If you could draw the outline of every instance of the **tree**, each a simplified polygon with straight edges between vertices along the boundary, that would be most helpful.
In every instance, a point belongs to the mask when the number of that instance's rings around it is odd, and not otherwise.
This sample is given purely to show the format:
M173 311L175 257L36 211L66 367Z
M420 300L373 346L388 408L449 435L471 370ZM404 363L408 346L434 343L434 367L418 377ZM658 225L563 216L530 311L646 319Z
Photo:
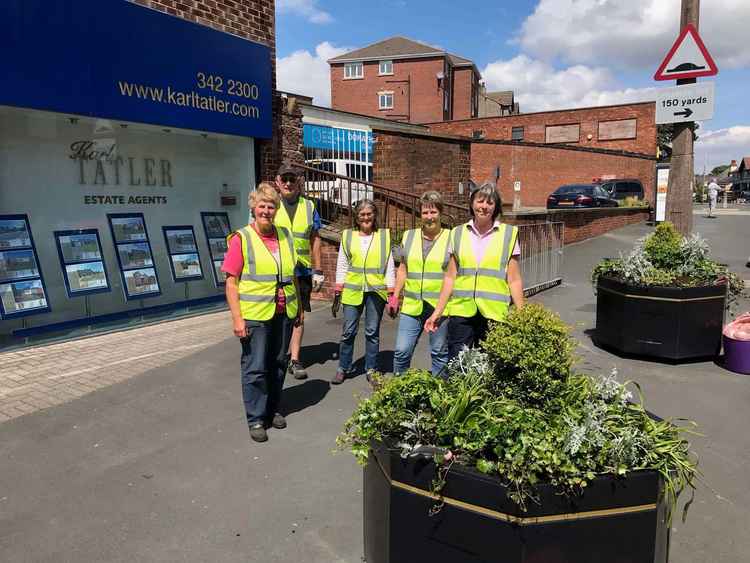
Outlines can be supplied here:
M663 124L657 126L657 144L660 155L660 161L667 161L670 159L672 152L672 142L674 135L674 124ZM693 140L697 142L698 136L696 133L700 126L698 123L694 123L693 130Z
M720 175L728 169L730 168L730 165L720 165L713 168L710 173L711 176L716 176Z

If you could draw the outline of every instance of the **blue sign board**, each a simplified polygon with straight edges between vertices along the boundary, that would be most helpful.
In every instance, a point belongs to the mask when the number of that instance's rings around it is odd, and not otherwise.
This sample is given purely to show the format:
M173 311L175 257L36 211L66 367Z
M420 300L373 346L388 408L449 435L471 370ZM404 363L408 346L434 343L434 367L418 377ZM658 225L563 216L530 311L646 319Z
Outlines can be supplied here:
M373 136L372 132L368 131L345 129L311 124L303 124L303 146L311 148L328 149L340 152L343 151L356 152L362 154L371 155L373 148Z
M3 55L0 65L0 104L48 111L268 139L272 136L271 95L271 53L266 46L122 0L1 0L0 5L0 51Z

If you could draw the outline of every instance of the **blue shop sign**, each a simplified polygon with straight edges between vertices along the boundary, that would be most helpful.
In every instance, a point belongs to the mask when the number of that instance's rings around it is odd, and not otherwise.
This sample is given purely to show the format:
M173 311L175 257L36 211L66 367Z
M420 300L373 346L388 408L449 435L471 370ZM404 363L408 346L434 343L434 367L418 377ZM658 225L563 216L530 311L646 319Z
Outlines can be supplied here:
M310 124L303 124L303 146L311 148L330 149L336 151L345 151L356 152L371 155L373 146L373 137L372 132L368 131L346 129Z
M0 64L0 104L34 109L251 137L268 138L272 137L271 78L271 53L266 46L122 0L1 0L0 5L0 50L4 55Z

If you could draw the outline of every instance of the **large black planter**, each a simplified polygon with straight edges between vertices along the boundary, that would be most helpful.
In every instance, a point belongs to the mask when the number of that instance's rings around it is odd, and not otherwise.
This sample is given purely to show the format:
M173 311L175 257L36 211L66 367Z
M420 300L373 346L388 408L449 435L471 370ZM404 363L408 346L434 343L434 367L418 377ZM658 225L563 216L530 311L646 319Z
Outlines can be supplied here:
M638 287L603 277L598 279L595 342L627 354L649 356L672 360L679 360L715 356L720 349L727 288L726 284L692 288Z
M435 474L434 462L421 458L404 460L395 452L375 448L364 471L364 550L367 563L647 563L666 563L668 559L669 529L665 521L665 504L659 495L661 480L657 473L649 471L634 472L623 478L598 477L580 497L569 498L550 485L537 486L538 503L530 502L525 513L508 497L509 490L498 479L456 464L451 468L442 492L444 504L441 510L431 517L430 510L437 501L429 490Z

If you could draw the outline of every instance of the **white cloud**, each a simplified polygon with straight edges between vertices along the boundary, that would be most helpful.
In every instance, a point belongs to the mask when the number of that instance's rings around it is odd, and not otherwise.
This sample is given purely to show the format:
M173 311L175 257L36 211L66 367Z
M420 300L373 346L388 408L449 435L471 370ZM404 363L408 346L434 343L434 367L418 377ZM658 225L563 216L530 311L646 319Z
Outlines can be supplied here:
M577 65L557 70L548 63L521 55L509 60L498 60L487 65L482 71L488 90L513 90L523 112L543 111L548 110L607 105L653 100L655 96L655 88L633 88L619 89L608 68Z
M535 10L524 22L516 41L526 53L545 60L561 59L568 64L605 64L616 67L642 68L654 71L678 34L680 5L680 0L540 0ZM700 32L710 52L720 68L738 68L750 66L750 50L741 38L747 35L746 23L750 18L750 3L746 0L721 0L721 2L705 3L700 18Z
M695 153L695 170L703 172L704 165L708 172L717 165L728 164L733 159L738 161L745 156L750 156L750 125L739 125L711 131L703 131L701 127L697 132L699 138L694 147Z
M329 13L322 10L317 7L317 0L277 0L276 6L280 14L290 13L299 15L308 19L311 23L324 24L332 22L333 18Z
M328 42L324 42L317 45L314 54L306 50L295 51L288 56L277 59L277 83L280 90L311 96L313 96L315 105L330 106L330 74L327 60L352 50L351 48L336 47Z

